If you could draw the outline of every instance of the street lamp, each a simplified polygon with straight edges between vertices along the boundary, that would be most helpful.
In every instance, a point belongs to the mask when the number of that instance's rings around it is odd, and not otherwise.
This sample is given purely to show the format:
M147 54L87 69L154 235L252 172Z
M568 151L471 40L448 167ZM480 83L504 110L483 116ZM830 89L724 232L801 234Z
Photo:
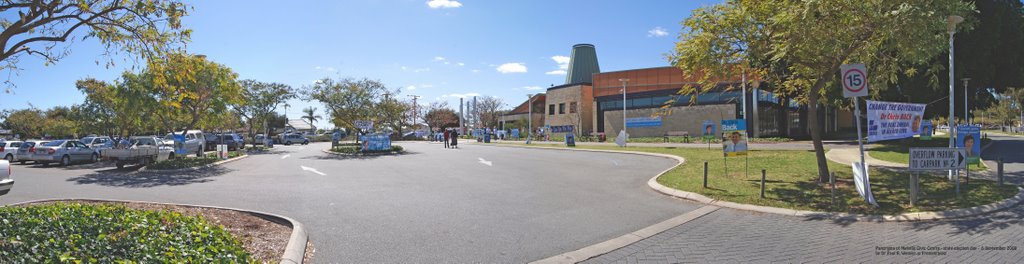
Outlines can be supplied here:
M625 143L628 139L628 134L626 131L626 86L628 82L631 79L625 78L621 79L619 79L620 83L621 81L623 85L622 94L623 120L623 127L622 129L624 138L623 142L624 142L623 146L625 146Z
M962 78L962 80L964 84L964 92L965 96L964 100L965 100L964 104L965 112L964 114L965 118L964 123L966 124L970 124L969 120L968 103L969 98L968 95L968 81L972 79L970 78Z
M956 25L964 21L963 17L953 15L947 17L947 29L949 36L948 43L949 41L949 113L948 124L949 148L955 148L953 135L954 127L953 121L954 117L954 78L954 36L956 32ZM948 174L949 179L952 179L954 171L950 170ZM957 182L957 187L959 190L959 182Z
M528 94L528 123L528 139L532 138L532 130L533 132L532 121L533 118L532 113L532 104L534 97L532 94Z

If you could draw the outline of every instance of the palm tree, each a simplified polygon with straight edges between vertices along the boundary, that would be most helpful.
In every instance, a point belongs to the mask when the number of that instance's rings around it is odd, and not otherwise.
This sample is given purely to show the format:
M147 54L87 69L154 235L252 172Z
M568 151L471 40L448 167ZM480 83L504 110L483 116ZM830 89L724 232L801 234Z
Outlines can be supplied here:
M316 115L316 110L318 110L314 107L310 107L303 109L303 113L305 113L306 114L300 118L304 119L309 120L309 122L314 131L316 130L315 125L313 125L316 120L318 120L322 119L322 116L318 115Z

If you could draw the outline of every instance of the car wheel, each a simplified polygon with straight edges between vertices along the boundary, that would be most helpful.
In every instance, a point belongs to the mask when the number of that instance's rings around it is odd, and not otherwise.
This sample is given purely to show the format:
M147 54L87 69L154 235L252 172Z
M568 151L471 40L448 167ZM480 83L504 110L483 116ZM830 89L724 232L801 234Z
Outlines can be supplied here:
M61 162L61 166L69 166L71 162L70 157L66 155L62 157Z
M18 162L22 165L25 165L27 161L23 160L22 160Z
M11 163L15 160L14 159L13 155L9 154L8 153L5 157L6 160L10 163Z
M93 163L94 163L98 162L98 155L94 153L94 154L91 155L90 161Z
M125 165L125 163L120 161L119 160L116 164L116 167L119 169L123 169Z
M196 154L197 159L198 157L202 157L203 156L203 152L202 149L198 149L196 153Z
M168 160L173 160L175 158L175 154L174 153L170 153L168 156Z

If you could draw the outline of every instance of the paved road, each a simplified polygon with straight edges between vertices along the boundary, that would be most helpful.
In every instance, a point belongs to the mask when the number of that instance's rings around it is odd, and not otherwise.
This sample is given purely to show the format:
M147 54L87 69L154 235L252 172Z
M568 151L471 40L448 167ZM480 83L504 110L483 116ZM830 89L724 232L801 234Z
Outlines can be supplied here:
M1005 181L1017 184L1024 184L1024 137L1020 136L1011 136L992 133L987 134L995 143L990 146L982 152L982 159L986 161L986 165L992 168L996 167L995 160L1002 159L1004 162Z
M252 209L287 215L305 223L316 248L315 262L492 263L528 262L584 247L631 232L694 209L697 205L658 194L645 185L650 177L674 164L673 160L636 155L523 149L465 144L458 150L444 149L440 144L402 143L412 154L369 158L344 158L320 153L328 145L280 146L272 153L257 155L213 169L178 175L113 169L90 164L61 168L46 168L32 165L15 167L16 186L10 194L0 197L0 204L47 198L105 198L200 204Z

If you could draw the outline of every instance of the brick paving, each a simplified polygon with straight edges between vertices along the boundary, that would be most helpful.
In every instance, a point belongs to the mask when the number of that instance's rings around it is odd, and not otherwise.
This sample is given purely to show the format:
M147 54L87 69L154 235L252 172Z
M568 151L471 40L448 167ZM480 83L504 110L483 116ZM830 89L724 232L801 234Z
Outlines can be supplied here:
M1024 205L979 217L939 221L911 222L845 222L841 220L817 219L750 212L724 208L628 246L588 260L583 263L704 263L771 262L794 263L802 262L821 263L872 263L887 262L966 263L1024 263ZM997 247L1016 247L1016 250L982 250L982 246ZM887 253L884 247L913 247L913 249L900 248ZM943 247L976 247L963 249Z

